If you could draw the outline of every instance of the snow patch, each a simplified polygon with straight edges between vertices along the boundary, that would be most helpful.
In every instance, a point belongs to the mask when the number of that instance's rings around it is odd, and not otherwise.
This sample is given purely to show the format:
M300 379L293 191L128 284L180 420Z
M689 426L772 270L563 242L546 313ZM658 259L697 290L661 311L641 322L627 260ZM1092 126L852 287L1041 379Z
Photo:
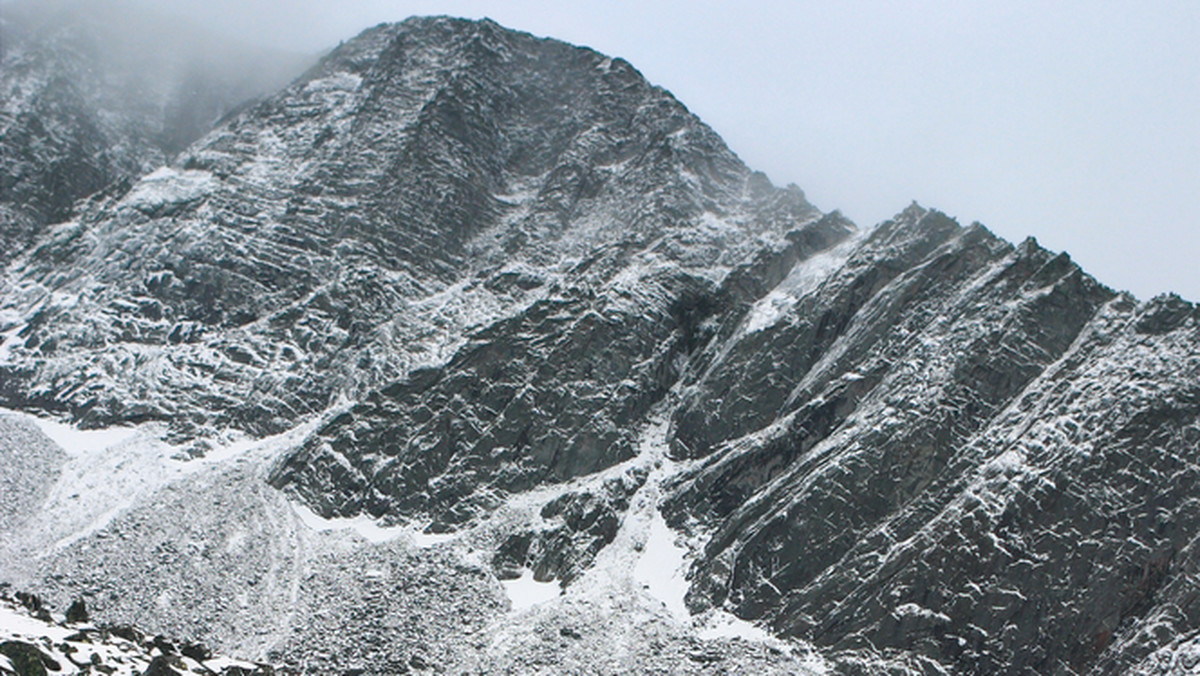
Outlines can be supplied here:
M743 332L748 334L763 330L775 324L801 299L815 290L828 278L843 266L865 234L861 231L853 234L836 246L816 254L796 264L782 282L753 306L744 321Z
M1027 472L1031 469L1025 461L1023 455L1019 450L1013 449L1008 449L987 463L983 468L985 472L994 472L1008 474L1014 474L1022 472Z
M263 439L256 439L236 430L229 441L223 445L208 451L197 461L207 463L218 463L226 461L241 455L271 438Z
M34 423L42 433L72 457L78 457L107 450L135 437L140 429L136 427L114 427L91 430L84 430L70 424L13 411L0 411L7 414L22 417Z
M644 548L634 570L634 578L649 593L664 604L679 621L686 622L690 619L684 600L688 587L686 576L686 566L687 549L676 544L675 536L656 507L653 514Z
M493 195L494 199L515 206L524 204L533 200L537 195L538 191L536 187L526 186L505 193L497 193Z
M699 625L697 634L699 638L706 640L729 639L741 639L758 642L773 642L777 640L763 629L728 612L717 610L709 614Z
M408 533L411 540L414 545L420 548L429 548L453 541L458 537L458 533L429 533L420 528L410 527Z
M901 619L908 617L914 617L933 620L946 623L951 621L947 615L923 607L915 603L907 603L897 607L893 612L894 616Z
M203 662L204 666L211 670L219 673L224 670L230 668L239 668L248 671L252 671L257 667L254 663L223 656L217 656Z
M210 172L202 170L181 170L164 166L147 175L137 183L123 201L126 205L140 209L153 209L164 205L188 202L207 196L215 190L218 184L215 178Z
M315 531L319 532L349 530L357 534L369 542L376 543L387 542L403 535L407 529L403 527L387 527L381 526L373 519L365 515L346 518L326 518L317 514L305 505L292 502L290 506L303 524Z
M13 346L18 338L18 334L26 328L27 324L19 324L0 334L0 361L6 360Z
M699 227L714 234L723 234L736 235L740 233L741 229L727 218L718 215L709 211L705 211L702 215L699 221ZM681 134L687 131L686 127L675 133Z
M754 304L748 314L744 326L745 333L754 333L770 327L777 323L791 306L795 300L788 295L777 290L773 290Z
M510 600L514 612L525 610L559 597L561 591L559 586L555 581L541 582L535 580L531 571L524 569L520 578L501 581Z
M60 642L75 631L64 627L51 625L36 619L5 604L0 604L0 634L10 637L33 638L44 636Z
M316 532L349 531L374 544L392 541L400 537L407 537L412 544L420 548L428 548L452 541L456 538L456 534L441 534L427 533L414 525L383 526L370 516L363 514L354 517L334 518L323 517L304 505L290 501L291 508L304 525Z
M362 77L354 73L340 71L324 77L315 79L308 82L304 88L306 92L319 93L344 92L353 92L360 88L362 81Z

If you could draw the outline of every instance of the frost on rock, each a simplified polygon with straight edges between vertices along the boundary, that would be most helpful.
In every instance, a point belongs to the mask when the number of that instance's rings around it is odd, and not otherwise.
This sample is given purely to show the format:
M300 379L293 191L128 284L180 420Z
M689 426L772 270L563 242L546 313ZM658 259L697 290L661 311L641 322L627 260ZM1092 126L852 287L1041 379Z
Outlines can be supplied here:
M481 22L420 18L373 28L339 46L291 85L226 117L171 160L127 169L139 178L92 195L51 227L0 203L1 236L36 234L5 267L0 285L0 403L15 411L0 416L0 579L62 605L83 596L97 621L182 636L295 673L1182 673L1193 668L1200 612L1195 592L1200 392L1200 310L1174 295L1141 302L1101 286L1071 261L1028 240L1018 245L915 204L871 230L816 210L797 187L779 188L740 162L714 132L623 60ZM6 116L43 87L27 44L5 51Z
M181 208L189 203L212 194L216 188L216 181L211 173L206 171L187 170L181 171L167 167L162 167L144 176L122 200L123 205L149 213L169 208Z

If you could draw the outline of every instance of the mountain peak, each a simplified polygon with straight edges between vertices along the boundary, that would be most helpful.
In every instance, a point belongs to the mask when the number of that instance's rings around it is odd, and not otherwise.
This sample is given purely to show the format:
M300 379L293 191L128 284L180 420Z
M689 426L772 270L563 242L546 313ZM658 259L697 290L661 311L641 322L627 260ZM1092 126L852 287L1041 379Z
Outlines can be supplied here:
M339 46L288 88L231 116L179 155L172 165L145 175L125 192L95 199L78 217L69 241L35 249L21 264L18 283L24 290L13 314L26 318L39 311L58 318L34 328L11 354L65 362L78 342L153 345L175 366L159 372L133 396L105 371L68 376L81 382L63 399L32 394L49 383L10 386L10 395L96 422L166 417L184 428L210 425L213 412L198 399L182 353L213 350L223 368L257 373L276 383L267 414L236 412L234 425L259 433L284 429L298 412L312 414L343 393L365 391L443 353L465 327L487 323L544 292L494 293L491 286L471 287L475 306L450 319L431 307L396 318L416 301L517 266L530 266L543 281L613 245L709 274L736 266L766 246L784 246L784 235L819 214L797 190L781 190L747 169L718 136L665 91L649 84L628 63L582 48L501 28L494 23L438 17L420 17L372 28ZM242 378L225 376L214 387L241 399ZM314 364L342 361L337 378L315 377ZM394 350L412 335L437 336L422 346Z

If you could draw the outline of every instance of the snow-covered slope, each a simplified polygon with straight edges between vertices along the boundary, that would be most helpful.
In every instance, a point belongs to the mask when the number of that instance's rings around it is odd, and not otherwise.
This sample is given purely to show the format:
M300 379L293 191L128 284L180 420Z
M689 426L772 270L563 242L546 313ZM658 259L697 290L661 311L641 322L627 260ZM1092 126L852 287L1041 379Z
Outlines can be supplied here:
M628 64L584 49L501 29L493 23L421 19L374 28L337 49L291 87L232 118L180 155L173 165L149 174L121 196L97 200L11 266L0 313L7 336L0 394L11 405L63 412L90 425L165 419L182 438L232 426L256 434L279 432L345 396L356 398L418 366L440 364L462 344L468 331L511 316L544 299L571 298L627 269L627 277L663 264L712 280L763 248L775 247L817 215L797 189L781 190L747 169L714 134L666 92L650 85Z
M1175 296L1143 302L1112 291L1031 239L1016 246L916 204L867 231L748 170L706 125L622 60L482 23L435 17L378 26L345 43L288 88L237 114L120 194L97 196L8 266L0 293L0 399L25 413L0 417L0 535L0 579L63 603L82 594L99 618L206 641L224 651L307 673L438 671L453 673L1178 673L1194 661L1200 614L1195 588L1200 408L1200 310Z

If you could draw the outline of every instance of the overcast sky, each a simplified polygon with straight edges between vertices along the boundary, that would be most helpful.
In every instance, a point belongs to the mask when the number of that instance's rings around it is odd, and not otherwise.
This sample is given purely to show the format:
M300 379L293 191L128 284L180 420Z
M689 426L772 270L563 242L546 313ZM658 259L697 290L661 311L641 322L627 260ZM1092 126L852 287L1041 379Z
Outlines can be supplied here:
M329 47L371 25L420 13L492 18L509 27L566 40L628 59L653 82L667 88L724 137L749 166L765 171L777 184L796 183L823 210L838 208L864 226L885 219L913 201L943 210L965 224L977 220L1014 242L1033 234L1047 248L1067 251L1102 282L1145 298L1170 290L1200 301L1200 1L927 1L725 2L426 2L390 0L154 0L154 6L179 12L244 39L307 52Z

